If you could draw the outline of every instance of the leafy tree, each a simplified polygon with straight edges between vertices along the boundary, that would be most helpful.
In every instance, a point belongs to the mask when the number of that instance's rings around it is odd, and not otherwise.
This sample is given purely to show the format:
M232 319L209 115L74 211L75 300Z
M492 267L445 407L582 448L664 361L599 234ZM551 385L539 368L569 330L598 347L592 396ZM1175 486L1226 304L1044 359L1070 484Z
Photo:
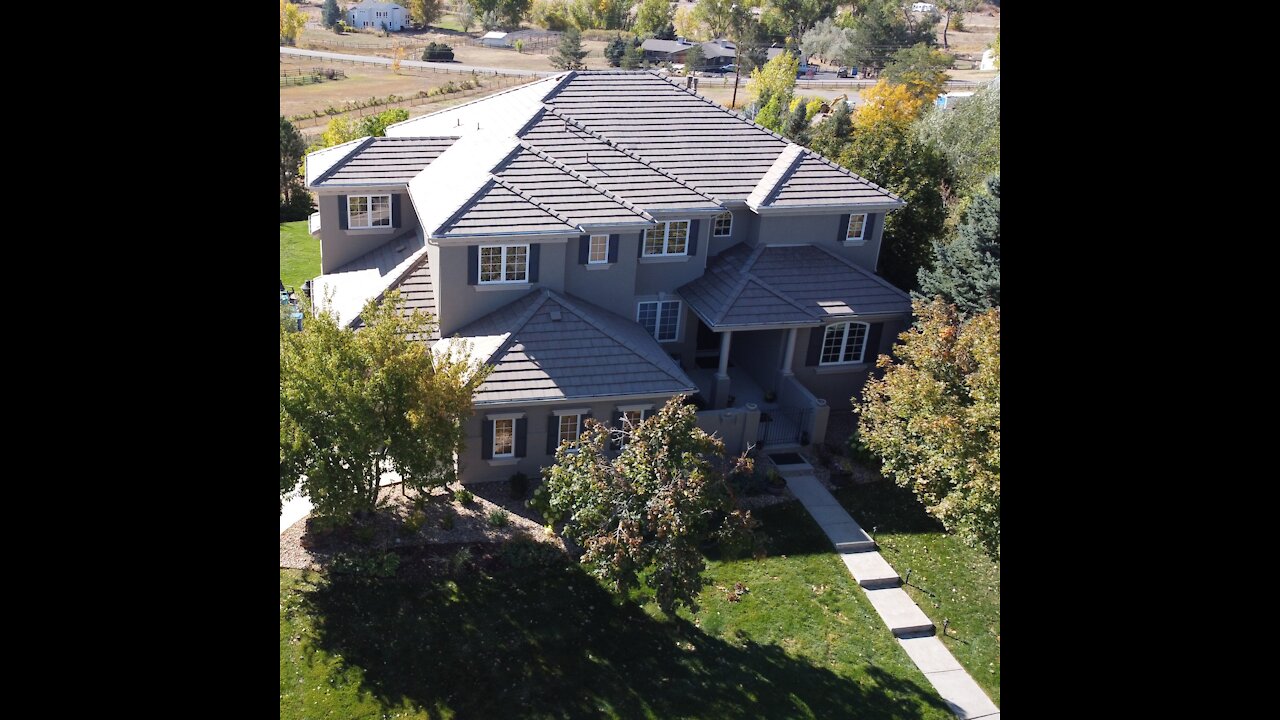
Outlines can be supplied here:
M800 48L806 57L816 56L827 62L835 62L841 64L850 64L848 58L855 41L856 31L850 28L841 27L834 19L826 18L817 23L803 34L800 43Z
M284 0L280 0L280 40L282 44L295 45L299 31L305 26L306 20L305 16L297 6Z
M947 30L952 27L953 12L958 22L953 29L963 30L963 13L972 11L976 6L979 0L937 0L936 4L945 14L945 21L943 27L943 48L949 48Z
M921 43L899 51L893 54L884 71L884 77L891 82L907 86L913 94L930 104L942 91L949 77L944 71L950 68L954 60L952 56Z
M700 44L694 44L686 51L685 68L685 74L703 70L706 62L704 53Z
M819 20L833 15L838 4L836 0L770 0L770 4L786 21L788 35L793 38L799 38Z
M406 336L430 333L435 320L417 310L407 314L398 291L391 292L381 304L371 299L360 314L365 326L356 331L339 322L325 309L306 321L301 332L280 331L281 483L282 494L300 482L319 517L340 522L376 508L380 475L393 469L400 474L405 487L421 491L453 481L456 475L454 453L462 450L462 421L472 413L472 396L489 369L476 366L454 348L438 354Z
M751 100L767 102L772 97L778 97L788 101L792 94L796 83L799 64L798 57L788 52L781 52L762 66L752 70L747 88L748 96Z
M997 307L962 321L955 308L938 299L931 303L914 302L916 322L895 347L896 361L881 355L877 366L884 369L883 377L867 380L860 404L854 399L859 418L858 434L863 443L883 460L883 472L902 487L910 487L928 511L967 543L980 547L998 561L1000 552L1000 311Z
M504 25L509 28L514 29L519 29L521 22L528 13L532 0L500 0L498 7L498 13Z
M301 134L289 120L281 115L280 120L280 203L282 207L289 205L294 192L306 192L301 183L300 168L306 153L306 144Z
M846 56L847 64L862 67L884 67L890 55L896 50L922 43L931 46L936 45L932 16L927 17L922 21L916 21L909 12L904 12L896 0L869 0L864 12L854 18L853 23L856 32Z
M927 298L939 296L965 314L975 314L1000 305L1000 194L999 175L987 179L988 194L974 196L969 206L956 238L947 244L935 241L933 247L934 258L932 270L921 270L918 275L921 292L917 297Z
M822 98L812 98L805 106L805 120L806 124L810 123L820 110L824 104Z
M753 540L751 513L735 509L723 462L724 443L697 427L695 409L676 397L638 427L615 431L590 419L577 443L564 443L557 449L555 465L543 471L548 483L537 504L552 524L564 522L564 534L585 549L580 561L589 571L621 594L644 583L654 590L659 607L671 617L681 605L697 610L696 598L704 583L705 563L699 545L716 539L734 546L745 546ZM615 436L627 438L620 454L610 459L609 444ZM736 469L749 469L749 461L739 459Z
M562 36L557 52L549 58L552 65L557 68L564 70L582 69L586 67L581 61L589 52L581 47L581 32L575 27L570 27Z
M885 123L908 125L914 121L928 105L925 99L915 94L905 85L892 84L882 79L862 94L863 103L858 108L853 118L855 126L860 128Z
M642 52L638 46L633 45L629 45L626 49L621 60L621 67L624 69L636 69L641 67L644 61Z
M985 178L992 174L998 174L1000 166L1000 89L998 81L992 81L981 88L972 96L952 109L942 110L933 107L916 125L919 137L944 153L954 170L957 190L964 197L980 191Z
M668 0L641 0L637 12L633 29L636 34L642 36L654 36L663 30L667 25L672 23L674 16L674 7Z
M895 122L880 122L870 125L858 125L850 141L837 158L839 164L896 194L906 202L906 207L886 215L878 272L896 286L908 290L914 289L919 268L930 266L932 241L943 237L947 215L942 190L952 179L945 157L930 146L920 141L908 125Z
M745 6L746 2L738 2L738 0L699 0L691 12L691 18L707 28L710 39L726 37L731 33L734 24L735 4Z
M377 137L383 137L388 126L395 123L406 121L409 117L408 109L401 108L391 108L376 115L368 116L361 122L358 137L370 136Z
M757 114L754 120L758 124L766 128L780 133L782 123L783 110L782 105L783 97L773 94Z
M323 26L327 28L334 28L343 16L336 0L325 0L322 11L322 18Z
M851 109L848 103L841 101L833 104L831 113L814 128L809 146L828 158L837 158L847 144L852 135Z
M407 7L412 22L419 28L426 28L440 17L443 11L441 0L409 0Z
M476 23L476 13L469 0L463 0L456 15L457 19L462 26L464 31L469 33L471 27Z
M693 12L686 7L677 7L673 17L672 23L678 36L697 41L707 40L715 37L707 32L705 24L696 17L696 9L702 4L696 5Z
M606 46L604 50L604 54L610 66L615 67L620 66L628 45L619 32Z

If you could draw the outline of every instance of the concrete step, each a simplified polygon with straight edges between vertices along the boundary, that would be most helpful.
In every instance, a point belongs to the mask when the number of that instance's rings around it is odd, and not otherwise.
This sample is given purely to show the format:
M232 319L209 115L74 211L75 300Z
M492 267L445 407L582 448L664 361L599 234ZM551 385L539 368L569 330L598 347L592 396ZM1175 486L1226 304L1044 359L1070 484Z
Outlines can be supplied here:
M923 673L943 672L963 669L938 636L928 636L915 638L902 638L897 641Z
M791 465L777 465L775 466L781 476L788 479L792 478L812 475L813 469L811 465L805 464L795 464Z
M991 720L998 717L1000 711L966 671L962 669L949 671L926 673L926 677L955 714L962 720Z
M932 635L936 630L932 622L901 588L887 588L885 589L865 589L864 591L868 599L896 637L909 637Z
M863 588L874 589L900 587L902 583L900 577L878 552L841 553L841 559L854 577Z

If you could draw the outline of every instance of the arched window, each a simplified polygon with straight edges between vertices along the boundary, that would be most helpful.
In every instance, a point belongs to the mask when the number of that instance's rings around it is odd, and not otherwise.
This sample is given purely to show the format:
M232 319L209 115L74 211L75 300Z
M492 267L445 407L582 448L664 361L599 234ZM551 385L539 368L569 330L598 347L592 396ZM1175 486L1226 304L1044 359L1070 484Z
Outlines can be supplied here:
M848 363L859 363L863 361L865 347L869 324L860 322L847 322L828 326L825 332L820 359L820 365Z

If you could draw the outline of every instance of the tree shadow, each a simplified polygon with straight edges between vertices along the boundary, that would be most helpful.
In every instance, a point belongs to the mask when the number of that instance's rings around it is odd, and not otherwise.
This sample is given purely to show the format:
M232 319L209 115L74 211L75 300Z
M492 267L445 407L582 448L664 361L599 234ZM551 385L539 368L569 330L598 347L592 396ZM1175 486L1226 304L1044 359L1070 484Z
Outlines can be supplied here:
M859 679L851 679L787 654L782 648L741 637L736 644L705 634L686 620L659 621L631 603L621 603L563 554L536 543L518 540L461 562L441 562L441 558L407 556L396 580L337 579L318 583L304 592L304 605L315 621L315 646L363 670L363 687L389 708L411 703L433 714L452 712L458 717L708 717L727 718L800 717L917 718L947 708L932 689L872 667Z
M893 481L884 481L852 486L838 490L834 496L860 525L874 536L878 532L908 534L946 532L941 522L929 515L910 489L898 486Z

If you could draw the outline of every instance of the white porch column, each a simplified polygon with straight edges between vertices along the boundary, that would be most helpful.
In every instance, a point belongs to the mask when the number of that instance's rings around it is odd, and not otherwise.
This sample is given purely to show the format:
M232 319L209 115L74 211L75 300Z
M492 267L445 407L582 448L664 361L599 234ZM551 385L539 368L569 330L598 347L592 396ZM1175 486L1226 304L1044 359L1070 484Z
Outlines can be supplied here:
M731 345L732 331L724 331L721 336L721 344L719 358L719 367L717 377L723 379L728 379L727 369Z
M781 375L792 375L792 368L797 337L798 329L793 327L788 330L786 345L781 371Z

